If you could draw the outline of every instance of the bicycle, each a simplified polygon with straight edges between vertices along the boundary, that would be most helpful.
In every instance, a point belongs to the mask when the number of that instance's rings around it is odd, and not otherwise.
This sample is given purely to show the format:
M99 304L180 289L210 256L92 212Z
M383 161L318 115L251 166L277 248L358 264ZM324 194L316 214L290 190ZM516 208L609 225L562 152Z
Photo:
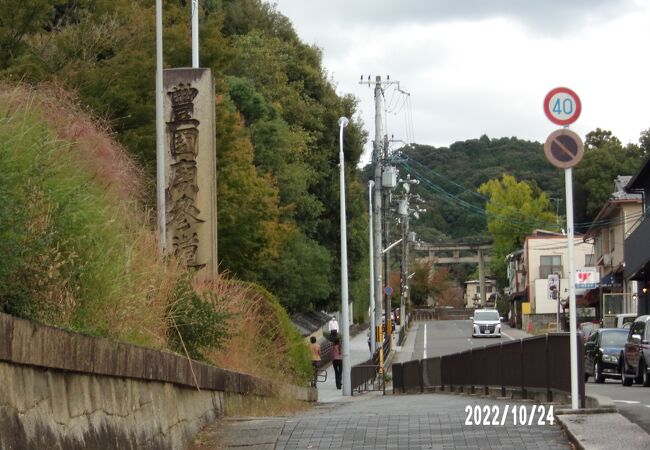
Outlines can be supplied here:
M325 382L327 379L327 371L318 367L314 366L313 371L313 376L310 385L312 388L316 388L318 382Z

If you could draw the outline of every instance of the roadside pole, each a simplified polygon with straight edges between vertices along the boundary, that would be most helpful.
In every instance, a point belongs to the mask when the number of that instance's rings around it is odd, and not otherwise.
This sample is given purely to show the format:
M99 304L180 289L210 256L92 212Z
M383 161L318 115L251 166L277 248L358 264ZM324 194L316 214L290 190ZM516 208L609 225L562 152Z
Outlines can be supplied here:
M565 173L566 197L567 231L568 265L569 291L570 345L571 371L571 393L572 409L579 409L578 386L578 361L576 308L575 287L574 236L572 173L572 168L566 168Z
M565 128L556 130L549 135L544 145L544 151L547 158L554 166L565 170L565 189L566 201L567 235L569 310L570 352L571 394L572 409L578 409L580 404L579 400L578 371L577 316L575 292L574 230L572 168L580 162L584 153L584 144L577 134L568 129L568 125L576 121L581 112L581 102L576 93L566 87L559 87L549 91L544 100L543 106L545 114L550 121Z
M349 124L349 120L345 117L340 117L338 122L340 127L340 150L339 154L340 174L340 224L341 246L341 280L342 336L343 340L342 345L342 392L344 396L351 396L351 379L349 326L348 283L347 244L347 234L346 213L345 190L344 151L343 150L343 130Z
M191 0L191 24L192 46L192 68L199 68L199 0Z
M163 109L164 97L163 74L163 55L162 0L156 0L155 6L156 12L156 71L155 76L156 142L156 167L157 215L158 229L160 241L160 251L162 256L166 256L167 246L166 204L165 191L166 187L165 158L165 126Z
M373 158L375 166L375 186L373 198L373 235L374 250L375 300L375 310L376 344L379 349L379 372L383 375L383 347L382 318L383 273L382 234L382 200L381 185L382 169L381 134L381 97L382 93L381 84L381 77L377 75L374 94L375 102L375 136Z
M373 204L372 200L374 181L369 179L368 183L369 197L369 258L370 262L369 266L370 306L370 327L369 331L370 339L370 351L373 355L376 348L376 337L375 332L376 328L375 305L375 296L374 253L373 230Z

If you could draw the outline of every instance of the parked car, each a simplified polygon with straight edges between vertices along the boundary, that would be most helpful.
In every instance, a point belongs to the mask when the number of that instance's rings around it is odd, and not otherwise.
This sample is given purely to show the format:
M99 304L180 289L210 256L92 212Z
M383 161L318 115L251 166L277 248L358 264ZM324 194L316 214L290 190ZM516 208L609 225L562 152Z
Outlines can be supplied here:
M474 314L472 318L473 322L473 326L472 337L477 337L484 336L501 338L501 321L498 310L480 309L474 311Z
M630 327L623 351L619 358L621 361L621 383L625 386L630 386L634 382L642 384L650 388L650 315L645 315L637 318Z
M595 330L586 342L584 348L584 371L585 383L591 375L596 383L603 383L606 378L620 378L620 372L619 357L624 348L625 343L628 335L628 330L621 328L601 328Z
M638 314L632 313L620 313L622 314L609 315L605 316L602 321L602 326L605 328L621 328L628 327L636 318Z

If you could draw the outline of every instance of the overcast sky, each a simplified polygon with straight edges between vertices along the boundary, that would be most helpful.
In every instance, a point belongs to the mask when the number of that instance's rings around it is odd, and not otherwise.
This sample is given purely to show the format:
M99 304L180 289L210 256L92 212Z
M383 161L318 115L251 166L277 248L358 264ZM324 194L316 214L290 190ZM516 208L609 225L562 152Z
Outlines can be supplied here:
M402 106L402 96L393 91L394 85L385 89L385 101L391 107L387 115L387 133L397 139L437 146L447 146L456 141L477 138L486 133L491 138L512 137L542 142L557 127L546 118L543 111L544 95L554 87L565 86L574 90L582 99L582 115L571 128L582 136L598 127L611 130L623 143L637 142L640 132L650 127L650 1L642 0L276 0L276 9L290 19L302 41L322 49L324 66L340 94L352 94L360 100L360 116L371 139L374 135L373 88L359 84L360 77L390 76L390 80L400 82L400 88L410 93L412 134L407 127L408 108Z

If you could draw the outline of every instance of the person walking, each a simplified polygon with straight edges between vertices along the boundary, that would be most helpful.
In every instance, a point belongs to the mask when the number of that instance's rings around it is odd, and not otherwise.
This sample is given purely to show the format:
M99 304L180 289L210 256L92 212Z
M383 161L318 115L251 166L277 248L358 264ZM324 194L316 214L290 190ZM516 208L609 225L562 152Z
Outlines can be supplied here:
M321 359L320 346L317 342L316 336L311 336L310 341L310 348L313 370L313 377L311 385L312 387L316 387L318 372L319 366L320 368Z
M338 321L337 321L335 316L332 316L330 321L328 323L328 329L330 333L330 337L331 339L335 339L336 338L338 334L339 326Z
M332 364L334 369L335 375L335 381L337 389L341 390L342 382L342 355L340 339L336 337L331 348L332 356Z

